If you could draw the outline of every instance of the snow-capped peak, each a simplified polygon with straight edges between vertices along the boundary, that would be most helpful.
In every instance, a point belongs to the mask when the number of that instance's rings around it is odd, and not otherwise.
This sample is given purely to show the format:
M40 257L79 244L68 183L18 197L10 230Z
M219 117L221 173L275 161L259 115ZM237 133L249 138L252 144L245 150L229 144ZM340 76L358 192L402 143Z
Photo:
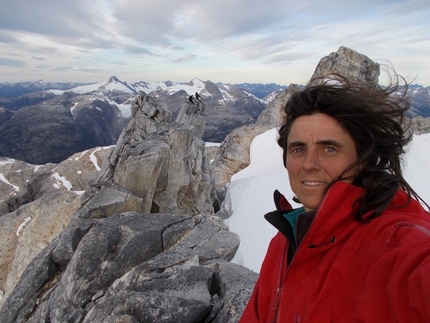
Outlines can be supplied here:
M86 94L100 92L100 94L106 94L109 92L123 92L131 94L136 94L137 92L131 87L127 83L120 80L115 76L111 76L107 82L98 83L83 85L71 89L67 91L69 91L80 94ZM61 94L66 91L53 90L49 90L55 94Z
M188 83L186 84L181 83L175 84L169 87L168 90L170 94L172 94L181 90L185 91L188 95L193 95L197 92L198 93L205 89L205 83L199 79L195 78Z
M129 93L134 94L137 92L133 89L125 82L120 81L116 76L111 76L106 84L100 87L98 90L105 92L106 91L115 91Z

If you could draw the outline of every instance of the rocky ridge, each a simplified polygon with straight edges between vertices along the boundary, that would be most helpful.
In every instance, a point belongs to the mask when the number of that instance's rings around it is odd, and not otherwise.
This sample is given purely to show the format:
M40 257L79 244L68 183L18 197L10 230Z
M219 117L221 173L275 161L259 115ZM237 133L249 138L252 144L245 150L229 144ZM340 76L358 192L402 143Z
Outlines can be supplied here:
M70 190L56 191L59 197L69 197L67 216L65 205L50 198L44 203L42 197L3 216L0 220L14 217L25 223L25 208L55 202L57 207L52 214L57 216L61 213L65 228L58 236L50 235L51 241L28 265L13 289L8 291L0 313L1 322L236 322L249 298L257 275L243 267L229 263L238 247L238 236L230 232L219 217L214 216L212 206L213 184L211 180L209 163L203 153L204 143L200 138L204 124L202 102L184 104L177 122L170 122L171 115L164 105L142 92L134 103L134 115L102 166L95 184L88 187L84 194L78 195ZM32 220L20 228L20 236L29 231Z

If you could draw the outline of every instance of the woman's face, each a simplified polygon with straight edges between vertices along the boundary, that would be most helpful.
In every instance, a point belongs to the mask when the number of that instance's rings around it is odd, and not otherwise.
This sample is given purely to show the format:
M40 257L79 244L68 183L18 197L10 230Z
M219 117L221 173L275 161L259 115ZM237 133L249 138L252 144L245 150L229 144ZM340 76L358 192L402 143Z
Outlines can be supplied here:
M317 114L302 116L298 118L293 122L288 136L287 143L286 165L289 177L291 188L304 207L306 211L314 210L318 207L324 195L327 186L333 181L338 179L345 169L356 161L358 157L356 151L355 142L349 134L334 118L322 113ZM355 167L343 175L347 182L351 183L358 172L358 167Z

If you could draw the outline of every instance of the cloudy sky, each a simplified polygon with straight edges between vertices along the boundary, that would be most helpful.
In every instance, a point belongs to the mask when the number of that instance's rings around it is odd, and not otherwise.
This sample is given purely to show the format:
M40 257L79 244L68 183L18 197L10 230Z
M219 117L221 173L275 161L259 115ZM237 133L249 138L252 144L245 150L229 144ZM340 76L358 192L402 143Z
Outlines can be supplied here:
M430 87L430 0L362 0L358 1L340 0L121 0L0 0L0 82L34 81L38 80L62 82L102 82L112 75L130 83L141 81L188 81L194 78L229 83L276 83L286 85L293 83L306 83L321 58L343 46L349 47L382 64L390 64L410 81Z

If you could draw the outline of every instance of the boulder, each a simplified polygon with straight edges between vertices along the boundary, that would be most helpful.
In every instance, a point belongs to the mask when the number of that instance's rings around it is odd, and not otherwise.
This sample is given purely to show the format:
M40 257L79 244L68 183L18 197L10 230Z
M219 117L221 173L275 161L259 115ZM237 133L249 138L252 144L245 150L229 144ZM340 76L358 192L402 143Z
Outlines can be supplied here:
M207 215L194 216L175 214L155 214L121 213L108 218L98 219L75 218L54 242L33 259L12 293L7 299L0 313L1 322L155 322L237 322L252 291L257 275L251 271L226 261L232 258L239 244L238 236L230 231L218 217Z
M0 217L0 247L2 251L0 254L0 289L5 292L4 300L13 289L25 269L34 257L52 242L57 235L67 226L75 211L80 206L80 195L70 191L54 191L38 199L33 202L22 206L15 211L7 214Z

